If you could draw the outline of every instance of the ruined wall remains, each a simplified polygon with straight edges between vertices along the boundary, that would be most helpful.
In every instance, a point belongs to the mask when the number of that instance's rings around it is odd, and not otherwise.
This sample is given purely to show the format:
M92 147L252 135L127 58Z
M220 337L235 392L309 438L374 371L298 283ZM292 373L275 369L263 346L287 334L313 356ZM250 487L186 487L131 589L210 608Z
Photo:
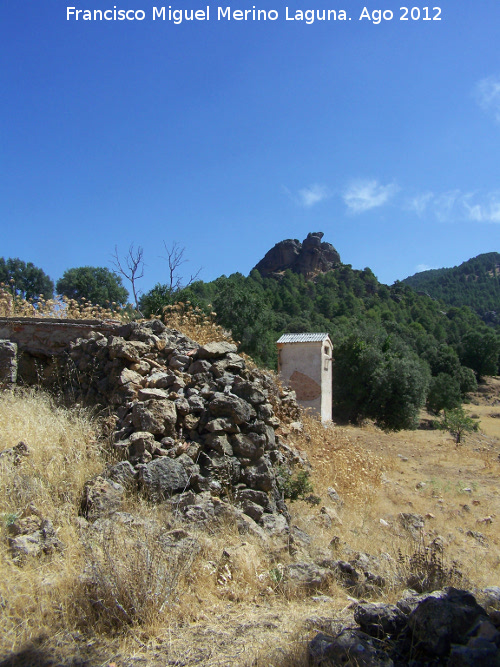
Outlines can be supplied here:
M278 483L277 472L279 465L287 469L297 454L276 435L280 423L273 406L280 404L299 410L291 392L279 388L268 373L249 368L232 342L215 342L201 346L178 331L167 328L159 319L145 322L124 324L94 322L82 327L81 323L52 322L2 323L1 333L14 336L23 356L37 355L45 370L42 375L47 381L55 379L46 370L57 368L58 391L75 401L95 403L108 408L110 414L112 447L119 461L96 484L88 483L82 508L87 517L95 515L106 495L133 488L155 502L167 499L176 494L208 495L232 498L247 518L263 527L279 525L281 530L287 530L288 512ZM67 342L76 332L77 338Z

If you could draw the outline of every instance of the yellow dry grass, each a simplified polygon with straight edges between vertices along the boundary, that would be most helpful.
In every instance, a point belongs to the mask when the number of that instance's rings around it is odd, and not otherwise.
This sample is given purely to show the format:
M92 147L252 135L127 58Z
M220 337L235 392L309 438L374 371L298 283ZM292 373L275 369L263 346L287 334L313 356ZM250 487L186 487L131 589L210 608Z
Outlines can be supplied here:
M300 501L290 504L292 523L313 537L313 547L294 556L285 549L269 548L256 537L240 534L232 521L203 528L183 525L162 506L153 506L131 495L121 508L144 521L132 530L116 523L99 534L82 530L78 513L83 483L104 469L108 460L99 422L82 409L61 409L47 395L33 391L0 393L0 451L24 440L31 452L13 469L0 466L0 606L0 656L14 655L31 645L23 664L41 665L44 654L60 665L72 658L86 660L88 665L131 666L135 658L155 667L166 664L300 667L306 664L305 643L321 627L321 618L339 617L349 604L348 592L333 581L323 591L328 597L317 601L299 591L291 596L275 574L295 558L308 560L328 556L349 559L358 551L384 558L395 574L382 598L391 601L400 594L404 577L410 571L409 557L439 535L443 542L446 568L456 560L465 586L500 585L498 522L500 518L498 417L492 416L500 399L500 381L488 380L488 391L477 392L467 410L480 414L482 431L466 437L458 448L447 433L426 429L386 434L369 423L362 428L326 426L304 414L302 430L290 423L294 415L283 415L282 437L292 446L307 453L314 492L322 498L319 507ZM8 523L31 504L52 521L65 548L63 553L27 561L21 566L13 562L8 549ZM198 541L199 549L182 562L166 561L157 541L163 530L185 528ZM418 513L425 518L424 530L415 540L404 531L398 520L399 512ZM183 332L194 337L200 323L193 322ZM337 504L327 492L333 486L343 503ZM101 607L89 603L89 594L103 603ZM179 330L186 324L185 316L177 322ZM148 591L158 594L155 599L143 594ZM87 573L94 573L90 588Z
M102 469L105 458L96 425L88 414L79 409L69 410L57 408L48 396L32 391L16 393L5 391L0 395L0 451L8 449L22 441L28 446L29 452L15 467L0 459L0 510L2 547L0 554L0 597L3 607L0 622L1 650L11 649L41 634L52 634L59 615L63 613L68 585L78 576L83 567L75 523L76 511L84 482ZM42 562L37 560L20 567L13 563L7 548L8 525L28 510L33 510L50 519L57 528L59 538L66 546L64 554Z
M164 307L162 319L168 327L176 329L180 331L190 338L203 345L209 342L222 341L234 342L231 336L231 333L225 330L215 322L216 313L212 312L208 314L188 302L178 302L178 303Z
M108 308L93 304L83 298L79 301L58 295L53 299L45 299L42 294L36 299L25 299L13 294L9 288L0 284L0 317L24 317L70 319L128 319L132 311L130 307L124 308L115 303L109 303Z

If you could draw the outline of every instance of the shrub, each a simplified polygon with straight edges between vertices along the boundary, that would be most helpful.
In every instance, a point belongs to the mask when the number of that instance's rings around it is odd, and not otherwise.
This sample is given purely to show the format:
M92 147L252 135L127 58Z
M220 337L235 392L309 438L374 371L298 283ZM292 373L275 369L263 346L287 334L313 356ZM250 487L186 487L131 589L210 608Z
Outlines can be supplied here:
M176 601L177 589L182 577L191 567L198 550L197 543L194 539L183 540L188 544L182 546L180 542L171 545L165 538L166 530L147 520L140 526L127 526L113 525L105 531L100 542L96 540L85 544L89 564L83 580L79 583L81 596L76 611L82 614L86 624L95 624L105 631L123 630L128 626L143 625L154 622Z
M310 494L313 494L313 487L310 481L310 471L303 469L299 470L295 474L282 465L278 470L277 477L278 487L286 500L295 501L300 499L309 501L314 504L318 504L315 500L311 500Z
M445 557L443 545L438 538L426 545L422 540L414 553L406 557L398 549L398 564L403 572L403 578L405 585L419 593L423 593L441 589L447 586L462 586L466 583L457 561L448 562Z
M449 431L452 436L454 436L456 444L460 444L464 433L477 431L479 427L479 422L468 416L461 406L450 410L445 410L441 420L436 422L437 428Z

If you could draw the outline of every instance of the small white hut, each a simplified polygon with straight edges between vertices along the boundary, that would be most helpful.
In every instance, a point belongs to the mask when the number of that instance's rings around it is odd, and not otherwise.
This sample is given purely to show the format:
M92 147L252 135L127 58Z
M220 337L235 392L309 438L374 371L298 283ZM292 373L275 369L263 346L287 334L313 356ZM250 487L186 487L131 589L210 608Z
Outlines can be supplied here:
M332 343L328 333L306 333L298 334L288 333L281 336L277 342L278 352L278 371L283 382L295 391L299 404L306 408L310 408L320 416L323 422L331 421L332 417Z

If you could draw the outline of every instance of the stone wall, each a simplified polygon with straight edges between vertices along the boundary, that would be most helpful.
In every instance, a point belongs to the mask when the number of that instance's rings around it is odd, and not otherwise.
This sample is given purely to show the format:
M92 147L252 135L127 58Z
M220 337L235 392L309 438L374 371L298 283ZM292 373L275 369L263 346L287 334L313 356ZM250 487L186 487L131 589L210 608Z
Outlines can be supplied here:
M278 484L278 467L290 470L290 465L299 455L275 434L280 423L273 406L280 404L288 410L298 410L293 393L279 388L268 373L247 366L233 343L217 342L201 345L156 319L141 323L41 321L3 320L0 324L1 335L12 338L4 344L12 359L12 348L19 347L23 383L32 382L27 358L37 363L37 377L49 383L57 376L57 390L72 401L101 405L108 410L112 445L117 463L95 481L88 480L81 509L86 517L96 517L110 500L133 488L155 503L180 494L188 509L202 498L221 497L235 502L245 519L270 530L288 531L288 511Z
M35 355L56 356L64 353L71 342L79 338L88 338L96 331L108 335L121 326L121 322L116 321L86 320L60 320L52 318L10 318L0 317L0 339L9 340L17 344L19 351Z

